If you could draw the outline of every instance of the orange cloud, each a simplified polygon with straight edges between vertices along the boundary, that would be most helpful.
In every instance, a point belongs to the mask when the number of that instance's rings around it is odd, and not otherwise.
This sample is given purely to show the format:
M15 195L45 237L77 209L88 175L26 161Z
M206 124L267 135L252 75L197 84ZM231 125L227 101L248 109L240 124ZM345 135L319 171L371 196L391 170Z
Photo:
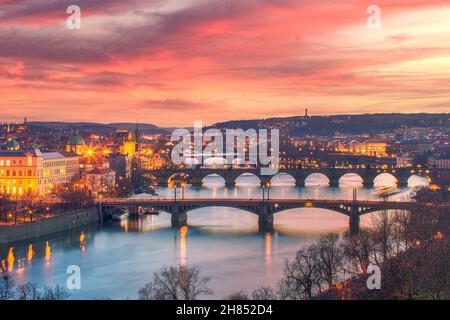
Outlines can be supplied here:
M80 1L83 20L82 30L65 30L65 7L60 10L64 2L47 1L10 1L0 0L3 8L0 12L0 88L1 101L0 120L27 117L38 120L92 120L108 122L141 120L167 126L191 125L194 119L209 123L230 119L246 119L300 114L306 105L315 113L402 112L448 112L449 98L447 92L450 47L448 40L450 8L445 1L397 0L380 0L376 2L382 11L382 30L366 29L367 1L350 0L331 3L326 1L270 0L229 1L209 0L181 2L177 1Z

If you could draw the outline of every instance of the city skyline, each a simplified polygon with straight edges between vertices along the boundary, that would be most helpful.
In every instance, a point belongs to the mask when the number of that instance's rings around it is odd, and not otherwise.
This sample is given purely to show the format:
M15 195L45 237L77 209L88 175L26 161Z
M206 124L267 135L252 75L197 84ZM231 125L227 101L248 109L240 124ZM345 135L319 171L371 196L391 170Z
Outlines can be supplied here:
M164 127L189 126L197 119L207 124L234 119L256 119L302 115L306 106L316 115L377 113L388 112L439 113L448 112L449 100L446 87L450 48L446 44L450 8L445 1L376 1L381 11L381 30L367 29L367 3L355 0L333 5L320 1L313 4L296 1L226 1L189 1L181 3L174 1L77 1L81 9L81 30L68 30L66 26L68 1L41 1L39 5L26 1L1 1L0 12L0 92L2 96L1 119L5 121L19 120L26 116L32 121L81 121L105 123L139 121Z

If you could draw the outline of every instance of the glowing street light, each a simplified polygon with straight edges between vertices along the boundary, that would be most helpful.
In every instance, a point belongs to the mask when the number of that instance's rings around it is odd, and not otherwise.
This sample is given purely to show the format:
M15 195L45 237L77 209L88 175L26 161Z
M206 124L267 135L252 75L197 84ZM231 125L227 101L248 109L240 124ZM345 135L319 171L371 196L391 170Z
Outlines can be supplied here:
M265 198L265 190L267 187L267 199L270 199L270 191L271 183L269 182L267 182L263 184L263 201Z

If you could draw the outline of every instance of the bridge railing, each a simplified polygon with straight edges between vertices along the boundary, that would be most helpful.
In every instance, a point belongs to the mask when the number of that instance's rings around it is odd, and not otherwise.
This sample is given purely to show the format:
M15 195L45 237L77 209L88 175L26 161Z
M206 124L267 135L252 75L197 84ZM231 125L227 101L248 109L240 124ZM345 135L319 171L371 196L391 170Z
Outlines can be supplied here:
M103 198L97 199L97 203L106 205L109 204L127 204L170 203L176 202L179 203L197 203L201 202L218 203L258 203L262 202L277 203L307 203L305 202L320 203L345 204L372 205L391 204L397 204L401 203L408 204L417 204L416 202L410 201L387 201L365 200L357 200L357 201L345 199L300 199L296 198L290 199L286 198L276 199L265 199L239 198L218 198L214 199L208 198L191 198L187 199L161 198L135 199L125 198Z

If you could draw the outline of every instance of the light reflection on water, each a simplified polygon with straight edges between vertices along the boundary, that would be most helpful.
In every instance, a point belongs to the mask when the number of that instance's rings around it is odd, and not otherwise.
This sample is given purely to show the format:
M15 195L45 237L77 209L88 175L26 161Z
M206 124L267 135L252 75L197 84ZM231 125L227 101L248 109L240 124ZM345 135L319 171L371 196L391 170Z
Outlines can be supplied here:
M52 235L41 239L20 242L0 247L0 255L3 267L12 271L17 282L33 281L41 285L65 285L67 277L66 270L69 265L80 265L82 290L70 291L73 299L89 299L107 297L115 299L136 298L138 289L151 279L153 273L164 266L173 266L178 264L197 265L201 267L202 273L212 278L210 284L215 291L214 298L222 298L235 291L243 289L249 291L257 287L275 284L282 274L282 268L285 258L292 258L298 249L315 241L320 235L330 232L346 232L349 218L331 211L313 208L294 209L276 214L274 222L275 233L258 234L257 216L232 208L215 207L195 210L188 214L188 226L172 230L169 213L162 213L158 216L147 216L117 223L108 221L99 226L93 225L61 234ZM361 182L353 176L342 182L340 189L323 186L294 187L289 177L274 182L270 192L271 198L306 198L351 199L354 186ZM248 176L241 183L241 187L231 189L221 188L221 180L209 182L201 189L189 188L184 191L187 198L203 197L262 198L262 192L256 177ZM376 199L376 189L358 187L358 199ZM407 199L411 189L405 189L391 197L398 200ZM173 197L174 189L158 189L159 197ZM370 223L370 214L362 218L362 225Z

